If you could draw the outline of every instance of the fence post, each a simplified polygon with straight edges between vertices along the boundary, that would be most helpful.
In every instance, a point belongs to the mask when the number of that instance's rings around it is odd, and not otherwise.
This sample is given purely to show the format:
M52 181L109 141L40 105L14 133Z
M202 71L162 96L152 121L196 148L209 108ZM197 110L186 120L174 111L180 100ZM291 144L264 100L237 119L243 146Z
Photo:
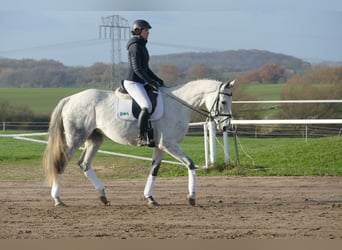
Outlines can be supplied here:
M203 124L204 138L204 142L205 158L205 168L207 169L209 168L208 151L208 128L207 123L205 123Z
M6 129L6 125L4 120L3 122L3 131L7 130Z
M230 159L229 158L229 151L228 136L228 132L226 131L224 131L223 134L224 151L224 157L226 166L228 164L229 164Z
M238 150L237 139L237 135L236 128L233 129L234 142L236 157L236 162L237 166L240 166L240 163Z
M214 121L212 120L211 119L208 123L209 133L209 139L210 157L210 162L211 164L215 164L216 162L216 125Z

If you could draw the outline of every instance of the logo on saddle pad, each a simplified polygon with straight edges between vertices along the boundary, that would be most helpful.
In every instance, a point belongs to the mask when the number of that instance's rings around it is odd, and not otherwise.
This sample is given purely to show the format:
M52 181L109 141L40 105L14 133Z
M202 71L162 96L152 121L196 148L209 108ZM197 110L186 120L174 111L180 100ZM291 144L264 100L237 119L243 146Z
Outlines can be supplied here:
M118 118L125 120L136 120L139 114L141 109L137 103L126 93L123 93L120 88L116 89L115 94L118 98L117 109L117 114ZM150 120L157 120L161 118L163 114L163 101L162 94L161 96L160 92L157 92L153 91L155 92L149 92L148 94L152 103L153 109L152 107L152 112L150 115Z

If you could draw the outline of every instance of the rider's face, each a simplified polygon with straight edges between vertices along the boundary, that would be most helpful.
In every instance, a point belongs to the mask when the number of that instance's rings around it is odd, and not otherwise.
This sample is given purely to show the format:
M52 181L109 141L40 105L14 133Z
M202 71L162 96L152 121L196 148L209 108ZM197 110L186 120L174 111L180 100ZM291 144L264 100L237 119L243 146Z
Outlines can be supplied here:
M149 33L149 29L143 29L141 32L140 36L145 40L148 40Z

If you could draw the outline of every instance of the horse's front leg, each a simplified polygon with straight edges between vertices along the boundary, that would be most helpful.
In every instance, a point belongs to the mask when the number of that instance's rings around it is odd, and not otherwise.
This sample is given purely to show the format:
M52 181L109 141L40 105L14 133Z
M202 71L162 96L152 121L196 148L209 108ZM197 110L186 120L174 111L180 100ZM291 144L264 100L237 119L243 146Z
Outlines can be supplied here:
M164 145L164 150L172 156L183 163L188 169L188 188L189 194L187 195L187 199L190 205L194 206L196 203L196 185L197 187L196 178L196 168L194 163L184 152L180 147L178 144L173 144L171 145Z
M158 149L159 148L154 148L154 151L152 161L152 165L151 170L147 179L147 180L144 191L144 195L145 197L148 201L148 206L156 206L159 204L154 200L153 195L153 191L155 183L163 156L164 156L164 152Z

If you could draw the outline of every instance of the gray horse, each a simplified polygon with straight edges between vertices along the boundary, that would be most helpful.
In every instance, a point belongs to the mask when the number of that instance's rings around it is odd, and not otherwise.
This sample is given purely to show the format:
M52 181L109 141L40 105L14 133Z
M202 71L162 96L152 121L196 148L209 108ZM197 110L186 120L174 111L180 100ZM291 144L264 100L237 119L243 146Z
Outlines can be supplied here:
M138 133L137 123L136 119L125 119L119 116L119 105L130 100L119 97L111 91L89 89L65 98L60 101L51 116L48 141L44 156L43 162L48 183L52 186L51 194L56 206L64 204L60 198L62 176L66 166L76 151L84 143L85 148L78 162L85 174L100 193L100 199L105 205L109 205L102 182L97 177L91 166L92 160L106 137L115 142L126 145L137 146L136 137ZM194 110L204 114L208 117L214 119L220 131L225 128L231 115L232 95L232 87L235 81L221 82L213 80L204 79L178 85L168 88L162 87L159 91L160 99L165 109L159 108L159 117L151 121L153 130L155 144L152 161L152 167L144 191L144 195L150 206L158 205L152 195L156 178L164 153L169 154L184 164L188 169L188 189L189 193L187 197L190 205L195 205L196 181L196 168L192 160L184 153L179 144L187 133L191 111ZM206 110L199 109L205 105ZM129 112L121 112L122 115Z

